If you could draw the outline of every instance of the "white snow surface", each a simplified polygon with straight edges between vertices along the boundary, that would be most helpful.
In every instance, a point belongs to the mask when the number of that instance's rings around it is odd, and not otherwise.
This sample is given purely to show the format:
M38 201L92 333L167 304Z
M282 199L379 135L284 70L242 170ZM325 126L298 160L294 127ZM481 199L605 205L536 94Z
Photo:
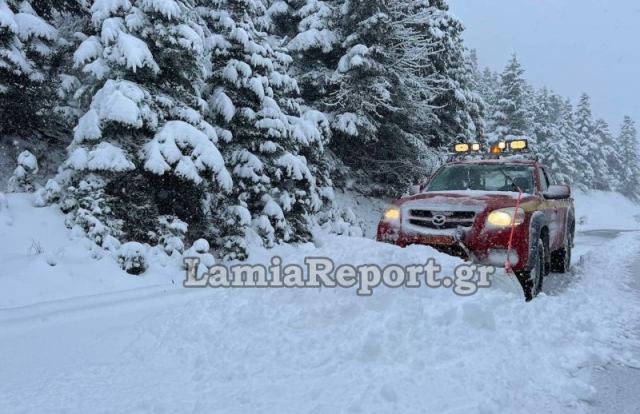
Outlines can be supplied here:
M639 344L632 329L640 314L640 304L626 285L631 276L626 263L640 253L640 235L626 233L598 247L606 256L587 249L576 259L572 275L551 275L544 293L528 305L516 294L492 287L466 299L444 289L375 289L372 297L362 298L350 289L266 289L190 290L180 286L184 277L179 262L148 254L150 269L142 276L129 276L118 267L115 257L63 226L63 215L51 207L35 209L31 195L9 193L0 209L0 402L3 412L128 413L190 412L197 413L297 412L482 413L586 412L596 392L590 381L593 368L612 362L638 366L637 356L629 351ZM305 257L327 256L337 264L416 264L434 256L448 275L461 261L417 245L404 249L363 238L322 235L315 244L277 246L273 251L253 246L251 263L266 263L276 254L286 263L302 263ZM361 200L354 212L368 211L378 203ZM338 193L336 200L350 202L360 198ZM632 216L636 205L615 206ZM590 203L592 195L576 196L583 203Z
M625 197L618 193L605 192L601 191L592 191L588 193L574 190L573 198L575 198L577 230L585 231L603 229L626 230L640 230L640 207Z
M0 1L0 27L7 28L15 33L19 28L15 19L15 15L4 0Z

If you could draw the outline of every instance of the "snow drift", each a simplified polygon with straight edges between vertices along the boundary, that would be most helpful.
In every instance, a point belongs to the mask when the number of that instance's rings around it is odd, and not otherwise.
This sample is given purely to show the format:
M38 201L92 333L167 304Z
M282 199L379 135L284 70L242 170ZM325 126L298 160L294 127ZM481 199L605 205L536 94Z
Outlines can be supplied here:
M630 233L608 242L605 246L579 259L572 275L552 275L547 279L545 293L526 306L519 296L497 289L482 290L472 297L462 298L445 289L377 289L371 298L360 298L348 289L305 290L187 290L179 287L183 276L178 264L152 258L145 277L128 276L116 265L116 259L63 227L63 218L54 208L33 209L29 195L9 195L0 210L1 269L0 274L0 366L4 367L0 404L11 412L36 412L62 410L68 413L103 412L416 412L481 413L585 410L596 391L590 383L592 368L612 362L638 364L630 350L638 344L630 330L640 311L639 303L627 286L630 260L640 252L640 236ZM447 273L461 261L418 246L403 249L362 238L324 235L317 243L254 250L253 261L266 263L274 255L280 255L285 263L301 263L306 256L329 256L338 264L412 264L435 256Z

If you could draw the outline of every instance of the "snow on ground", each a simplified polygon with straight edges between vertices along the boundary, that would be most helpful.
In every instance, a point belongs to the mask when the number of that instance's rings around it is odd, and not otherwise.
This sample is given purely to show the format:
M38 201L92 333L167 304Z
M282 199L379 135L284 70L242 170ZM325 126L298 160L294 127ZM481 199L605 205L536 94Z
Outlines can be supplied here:
M640 253L640 236L631 232L593 247L578 258L572 275L552 275L543 294L528 305L517 295L493 288L464 299L445 289L376 289L371 298L358 297L352 289L189 290L180 287L183 276L175 264L153 267L142 277L129 276L118 269L110 255L94 261L95 249L63 227L63 217L52 208L33 210L26 195L8 195L9 210L0 208L0 402L3 412L125 413L368 412L500 413L505 412L585 412L597 393L590 380L594 368L612 362L638 366L637 356L629 352L639 345L633 329L640 315L640 303L627 286L633 275L628 266ZM301 263L305 256L327 256L339 263L414 264L435 256L448 275L460 261L419 246L403 249L361 238L325 236L315 244L255 250L251 261L266 263L273 255L280 255L285 263ZM32 254L33 240L41 245L45 253ZM58 259L55 267L46 263L50 253Z
M584 231L608 229L629 231L630 230L640 230L640 206L634 203L627 198L618 193L598 191L593 191L586 193L579 191L574 191L573 197L575 198L577 231Z
M368 197L352 192L344 192L340 190L335 190L335 204L338 206L351 209L355 215L361 222L364 232L364 236L368 238L375 238L378 223L385 209L393 200L387 202L377 199Z
M591 412L595 414L636 414L640 405L637 398L640 394L640 370L636 367L623 364L611 364L605 367L600 367L595 370L594 374L593 383L597 388L597 392ZM630 288L634 290L640 295L640 278L637 271L640 267L640 256L635 256L634 260L629 263L627 271L631 274L635 276L635 280L630 284ZM640 327L640 320L636 320L633 326L627 327L637 332ZM633 351L636 355L640 355L640 345Z
M9 210L0 207L0 300L0 308L7 308L73 297L91 295L125 289L133 289L158 285L170 285L173 277L178 282L182 281L175 273L175 268L164 269L155 261L153 270L144 277L132 277L123 272L113 258L107 255L97 246L82 235L65 229L61 212L52 207L36 209L32 205L32 196L23 194L7 195Z

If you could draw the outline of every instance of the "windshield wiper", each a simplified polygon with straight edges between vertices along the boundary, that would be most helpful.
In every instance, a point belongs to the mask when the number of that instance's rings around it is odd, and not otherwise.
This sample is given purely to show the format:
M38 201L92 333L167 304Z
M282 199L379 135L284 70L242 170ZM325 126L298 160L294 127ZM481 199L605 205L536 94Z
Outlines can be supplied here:
M512 188L513 189L519 192L523 192L523 190L515 183L514 179L501 168L498 168L498 170L508 181L511 184Z

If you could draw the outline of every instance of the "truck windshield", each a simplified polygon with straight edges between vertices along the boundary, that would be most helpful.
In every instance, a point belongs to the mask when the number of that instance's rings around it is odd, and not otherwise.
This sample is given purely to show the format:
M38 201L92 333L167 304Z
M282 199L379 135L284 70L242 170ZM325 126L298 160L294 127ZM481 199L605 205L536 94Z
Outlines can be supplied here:
M457 165L445 166L432 180L427 187L427 191L477 190L486 191L518 191L518 186L524 193L534 193L534 187L533 168L528 166L512 165L463 164Z

